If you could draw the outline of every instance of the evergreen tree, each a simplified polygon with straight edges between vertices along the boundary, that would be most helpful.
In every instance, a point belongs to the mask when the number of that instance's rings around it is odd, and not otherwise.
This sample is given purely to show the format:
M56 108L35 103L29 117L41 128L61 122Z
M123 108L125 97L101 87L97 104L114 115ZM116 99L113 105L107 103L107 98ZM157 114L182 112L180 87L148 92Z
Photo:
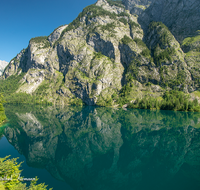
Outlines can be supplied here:
M4 98L2 94L0 94L0 124L7 119L6 118L6 117L3 105L4 101L5 103Z

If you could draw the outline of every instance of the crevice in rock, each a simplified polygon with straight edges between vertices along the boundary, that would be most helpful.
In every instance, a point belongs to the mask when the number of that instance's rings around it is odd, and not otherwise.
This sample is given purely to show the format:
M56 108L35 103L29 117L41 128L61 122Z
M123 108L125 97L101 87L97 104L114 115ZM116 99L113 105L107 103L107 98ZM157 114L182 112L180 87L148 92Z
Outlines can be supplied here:
M87 39L86 40L88 45L89 45L94 48L94 49L96 52L100 52L104 55L110 58L110 59L114 59L115 61L115 50L113 45L110 41L106 41L102 39L101 40L100 34L99 34L95 32L96 33L90 33L87 35Z
M133 56L135 56L134 52L131 49L128 45L123 44L119 44L120 56L120 61L122 64L124 68L124 70L121 81L121 84L123 87L126 83L125 76L127 72L128 67L133 60Z

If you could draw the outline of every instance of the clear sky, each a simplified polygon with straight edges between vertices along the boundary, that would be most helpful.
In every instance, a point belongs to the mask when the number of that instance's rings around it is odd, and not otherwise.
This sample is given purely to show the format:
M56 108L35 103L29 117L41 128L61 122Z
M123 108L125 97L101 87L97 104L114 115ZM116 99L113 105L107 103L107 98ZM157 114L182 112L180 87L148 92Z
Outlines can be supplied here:
M4 60L8 62L18 54L22 49L27 47L30 39L34 37L41 36L48 36L56 28L61 25L68 24L73 21L84 8L89 5L93 4L98 0L34 0L0 0L0 60Z

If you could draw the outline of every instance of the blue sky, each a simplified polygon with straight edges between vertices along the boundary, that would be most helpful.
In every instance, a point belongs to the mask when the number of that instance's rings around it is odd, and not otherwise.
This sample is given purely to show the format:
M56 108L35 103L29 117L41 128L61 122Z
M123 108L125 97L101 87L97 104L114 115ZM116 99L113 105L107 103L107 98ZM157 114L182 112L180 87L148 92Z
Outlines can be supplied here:
M22 49L27 47L30 39L34 37L41 36L48 36L53 30L59 26L64 24L68 24L74 20L83 9L85 7L89 5L94 4L97 0L42 0L1 0L0 3L0 60L4 60L8 62L18 54Z

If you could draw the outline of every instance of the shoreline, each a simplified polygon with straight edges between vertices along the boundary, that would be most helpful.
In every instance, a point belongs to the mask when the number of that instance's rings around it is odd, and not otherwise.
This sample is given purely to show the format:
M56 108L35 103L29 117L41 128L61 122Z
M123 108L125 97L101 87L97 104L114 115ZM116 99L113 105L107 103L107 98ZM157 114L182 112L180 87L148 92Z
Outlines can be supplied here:
M63 107L74 106L78 106L82 107L86 106L103 107L107 108L120 109L120 108L125 110L130 109L139 109L144 110L157 111L161 110L162 111L172 111L179 112L200 113L200 111L192 111L176 110L167 109L153 108L148 109L142 108L134 108L129 106L132 104L126 104L121 107L122 106L117 105L107 106L93 105L81 104L83 105L69 104L53 104L49 105L43 104L38 104L20 103L16 104L12 103L5 103L8 105L22 105L27 106L25 105L44 106L59 106ZM3 123L5 123L9 120L5 120L4 122L0 123L0 127Z

